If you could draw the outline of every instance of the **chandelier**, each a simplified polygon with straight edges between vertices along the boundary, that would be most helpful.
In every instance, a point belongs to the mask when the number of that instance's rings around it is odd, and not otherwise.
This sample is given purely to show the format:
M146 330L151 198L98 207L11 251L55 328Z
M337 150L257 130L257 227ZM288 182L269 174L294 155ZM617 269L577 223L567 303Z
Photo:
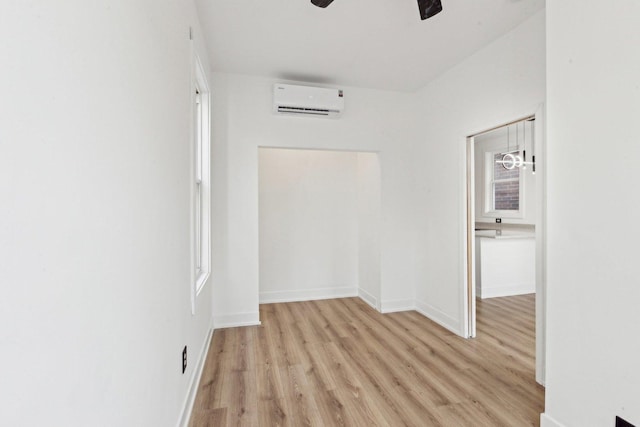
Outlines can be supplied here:
M536 173L535 154L532 155L532 161L526 161L526 123L529 122L531 127L531 150L534 154L535 132L534 122L535 118L531 118L515 123L516 129L516 150L513 152L510 148L510 126L507 127L507 151L502 156L502 160L496 160L496 163L502 164L505 169L510 170L517 168L526 169L527 164L532 166L532 174ZM519 124L522 123L523 129L523 146L522 155L520 155L519 142Z

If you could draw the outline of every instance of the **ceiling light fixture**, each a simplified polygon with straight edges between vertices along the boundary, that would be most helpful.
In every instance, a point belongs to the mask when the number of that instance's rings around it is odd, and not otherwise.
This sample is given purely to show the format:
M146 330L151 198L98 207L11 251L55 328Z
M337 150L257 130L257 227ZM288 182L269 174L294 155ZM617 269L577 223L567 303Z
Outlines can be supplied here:
M440 0L418 0L418 5L420 13L421 20L425 20L439 13L443 10Z
M502 164L505 169L511 170L517 167L518 168L526 169L526 165L532 165L532 173L535 174L536 172L535 155L532 155L532 161L530 162L526 161L526 124L523 120L523 144L522 157L519 153L520 151L518 143L518 127L519 123L516 123L516 151L510 151L510 127L507 127L507 150L503 155L502 160L496 160L496 163ZM535 140L535 135L534 118L525 120L531 123L531 130L532 136L531 147L533 151Z
M421 18L421 20L425 20L439 13L443 10L440 0L417 0ZM334 0L311 0L311 3L320 8L325 8L331 4Z
M311 0L311 3L318 7L325 8L333 2L333 0Z

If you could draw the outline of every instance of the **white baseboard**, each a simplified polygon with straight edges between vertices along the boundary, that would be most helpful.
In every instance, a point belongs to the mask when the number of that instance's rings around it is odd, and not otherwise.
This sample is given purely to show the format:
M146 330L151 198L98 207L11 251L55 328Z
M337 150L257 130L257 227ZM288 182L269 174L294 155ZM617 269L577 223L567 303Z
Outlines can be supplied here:
M259 295L259 304L304 301L316 300L351 297L358 297L358 287L336 287L334 288L321 288L302 290L274 291L270 292L261 292Z
M460 323L458 319L453 318L440 310L424 302L416 301L416 311L447 329L457 335L463 336Z
M358 296L371 307L378 311L380 311L378 305L378 299L374 296L366 291L360 288L358 290Z
M477 292L481 299L500 297L512 296L528 294L532 294L536 292L535 282L534 284L523 284L519 285L498 287L490 288L484 288Z
M393 300L381 301L381 305L380 310L381 313L389 313L405 311L410 311L415 310L415 305L413 300L408 299L404 300Z
M217 316L214 316L213 322L215 329L229 328L233 327L254 326L260 325L261 323L259 319L259 312L249 312L247 313L241 313Z
M554 419L550 416L545 413L542 413L540 419L540 427L565 427L564 425Z
M212 327L209 333L207 336L203 347L198 358L196 366L192 373L188 390L178 424L179 427L188 427L192 412L204 365L207 356L214 330Z

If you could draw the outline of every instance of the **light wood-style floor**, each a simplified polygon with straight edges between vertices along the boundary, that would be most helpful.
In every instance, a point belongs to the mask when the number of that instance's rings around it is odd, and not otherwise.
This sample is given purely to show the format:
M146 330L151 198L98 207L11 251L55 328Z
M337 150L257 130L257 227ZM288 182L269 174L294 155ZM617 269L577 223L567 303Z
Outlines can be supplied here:
M209 351L191 419L191 426L450 426L536 426L544 406L544 389L535 382L534 295L478 300L477 313L477 338L470 340L459 338L416 312L406 312L381 315L358 298L262 305L260 311L262 326L216 330Z

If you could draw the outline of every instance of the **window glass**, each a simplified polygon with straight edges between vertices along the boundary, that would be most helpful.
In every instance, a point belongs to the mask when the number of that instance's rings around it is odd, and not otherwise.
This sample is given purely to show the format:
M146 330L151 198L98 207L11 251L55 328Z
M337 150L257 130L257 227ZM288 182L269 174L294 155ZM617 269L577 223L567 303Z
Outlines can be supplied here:
M193 140L192 144L193 162L192 224L193 240L193 271L194 279L192 289L192 309L195 314L195 300L209 278L211 267L210 216L210 131L210 97L204 68L196 54L194 61L194 84L192 88L193 110Z
M516 167L512 169L505 168L503 164L498 162L503 160L504 153L496 153L493 157L493 163L492 167L493 171L492 190L493 210L512 211L520 211L520 168Z

